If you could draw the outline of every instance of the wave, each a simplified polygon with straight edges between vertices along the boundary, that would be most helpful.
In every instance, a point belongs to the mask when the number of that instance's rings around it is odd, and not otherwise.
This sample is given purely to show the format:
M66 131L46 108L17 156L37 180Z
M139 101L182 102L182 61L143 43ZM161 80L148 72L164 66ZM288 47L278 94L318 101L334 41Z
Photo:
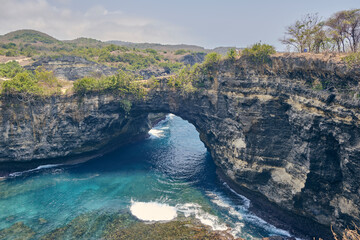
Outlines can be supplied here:
M223 185L236 195L242 199L244 203L245 209L247 213L242 214L243 219L246 221L256 225L264 229L269 232L270 232L284 236L291 237L292 235L287 231L276 227L257 216L248 212L249 206L250 208L250 203L251 201L249 199L242 195L237 193L236 191L229 187L227 183L225 182L224 181ZM232 214L232 211L229 211L230 214Z
M254 224L260 227L261 227L269 232L283 236L292 237L292 236L288 231L281 229L280 229L260 218L252 214L248 214L244 215L244 220L245 220Z
M214 230L224 231L228 229L228 227L225 223L221 222L219 218L216 216L211 214L204 211L200 205L193 203L188 203L184 204L179 204L175 206L177 210L185 215L185 217L190 217L190 216L194 217L199 220L202 224L209 226Z
M162 129L158 129L154 128L152 129L148 132L150 135L150 139L159 138L165 137L164 131Z
M250 204L250 200L243 196L238 194L225 183L223 184L227 187L244 201L245 206L234 206L228 198L222 195L217 193L209 192L207 194L210 198L211 202L217 205L218 207L226 209L229 214L233 217L237 218L240 222L234 222L235 226L233 226L231 231L234 236L239 236L240 233L242 233L242 227L244 227L244 223L239 223L242 222L248 222L266 230L266 231L276 235L291 237L292 235L287 231L276 227L257 216L248 211ZM244 211L239 211L236 209L238 207Z
M132 201L131 204L130 210L132 214L136 217L141 220L148 221L168 221L172 220L177 217L177 213L176 208L166 204L155 202L138 202Z
M249 209L251 201L249 199L242 195L237 193L236 191L231 188L230 187L225 181L224 183L222 184L237 196L241 198L243 200L244 204L244 206L247 208L245 209Z
M186 217L193 217L199 220L203 224L209 226L214 230L219 230L221 231L228 230L228 226L220 221L218 217L209 213L205 212L200 205L194 203L178 204L174 207L169 205L165 203L155 202L139 202L131 200L130 210L133 215L139 219L145 221L170 221L174 219L178 216L178 213L182 213Z
M239 220L243 220L243 216L229 201L217 194L213 193L207 193L207 196L209 196L212 202L218 206L218 207L226 209L229 214Z
M24 171L11 173L10 172L9 177L17 177L23 175L25 173L29 173L44 169L52 168L57 167L63 165L61 164L49 164L45 165L41 165L36 168Z

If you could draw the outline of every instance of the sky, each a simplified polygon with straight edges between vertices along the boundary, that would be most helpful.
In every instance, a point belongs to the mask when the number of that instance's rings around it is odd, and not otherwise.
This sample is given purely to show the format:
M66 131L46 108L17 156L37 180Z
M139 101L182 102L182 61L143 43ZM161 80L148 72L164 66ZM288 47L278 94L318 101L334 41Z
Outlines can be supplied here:
M303 0L299 1L289 0L125 0L6 0L0 0L0 35L19 29L32 29L44 32L60 40L68 40L80 37L89 37L104 41L111 40L117 40L135 42L147 42L169 44L191 44L211 48L223 46L247 47L259 41L275 46L278 51L286 49L278 40L284 36L285 28L308 13L317 13L325 19L337 11L349 9L360 8L360 0Z

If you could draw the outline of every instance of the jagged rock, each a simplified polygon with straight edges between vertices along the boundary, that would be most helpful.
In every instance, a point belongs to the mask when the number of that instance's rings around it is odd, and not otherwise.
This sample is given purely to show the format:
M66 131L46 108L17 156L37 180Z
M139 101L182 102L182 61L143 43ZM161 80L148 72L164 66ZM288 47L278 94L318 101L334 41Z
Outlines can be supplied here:
M55 76L60 79L65 80L69 80L73 81L80 78L93 75L106 75L104 76L114 75L118 69L99 64L85 59L80 57L74 56L61 56L56 58L50 57L43 57L38 60L31 65L24 67L30 70L35 70L37 67L42 66L48 71L53 71Z
M207 53L200 52L196 52L198 53L193 53L183 56L180 60L180 62L182 62L186 65L191 65L191 66L196 64L197 63L202 63L204 61L206 54Z
M163 68L157 67L151 67L149 68L143 69L133 72L136 74L138 74L142 76L145 80L150 78L154 76L155 77L165 76L171 73L170 69Z

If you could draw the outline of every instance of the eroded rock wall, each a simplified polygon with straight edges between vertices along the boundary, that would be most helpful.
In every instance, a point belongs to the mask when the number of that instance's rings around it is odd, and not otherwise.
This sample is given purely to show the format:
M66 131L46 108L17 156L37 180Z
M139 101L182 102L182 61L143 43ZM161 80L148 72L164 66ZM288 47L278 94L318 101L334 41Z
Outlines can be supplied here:
M332 62L299 58L284 59L274 57L271 65L259 66L242 59L236 62L224 62L218 69L208 88L203 89L195 94L183 94L182 96L166 93L167 102L171 111L194 124L200 133L201 138L208 148L218 166L237 184L262 195L272 202L294 213L313 218L318 222L327 226L331 225L338 229L350 226L352 221L359 225L360 221L360 124L359 100L355 93L358 91L359 69L349 69L345 66ZM317 88L320 83L323 89Z
M84 97L68 96L60 96L42 99L35 99L29 102L25 102L21 101L15 97L3 99L0 103L0 162L21 162L57 158L63 158L77 156L81 156L85 154L92 154L100 150L104 150L125 144L133 140L138 137L146 135L151 126L146 113L135 116L130 116L123 108L119 97L111 95L89 95Z

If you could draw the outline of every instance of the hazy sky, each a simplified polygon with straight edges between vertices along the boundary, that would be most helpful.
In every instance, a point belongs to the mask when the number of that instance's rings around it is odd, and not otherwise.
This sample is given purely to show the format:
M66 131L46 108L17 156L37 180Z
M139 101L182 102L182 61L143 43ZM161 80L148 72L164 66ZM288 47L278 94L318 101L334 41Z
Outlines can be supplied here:
M33 29L42 31L62 40L80 37L89 37L101 40L119 40L137 42L176 43L196 44L209 48L220 46L230 46L245 47L259 41L274 45L279 50L285 49L277 40L282 37L286 26L308 13L317 13L325 18L337 11L347 9L360 8L360 0L217 0L91 0L0 0L0 34L20 29Z

